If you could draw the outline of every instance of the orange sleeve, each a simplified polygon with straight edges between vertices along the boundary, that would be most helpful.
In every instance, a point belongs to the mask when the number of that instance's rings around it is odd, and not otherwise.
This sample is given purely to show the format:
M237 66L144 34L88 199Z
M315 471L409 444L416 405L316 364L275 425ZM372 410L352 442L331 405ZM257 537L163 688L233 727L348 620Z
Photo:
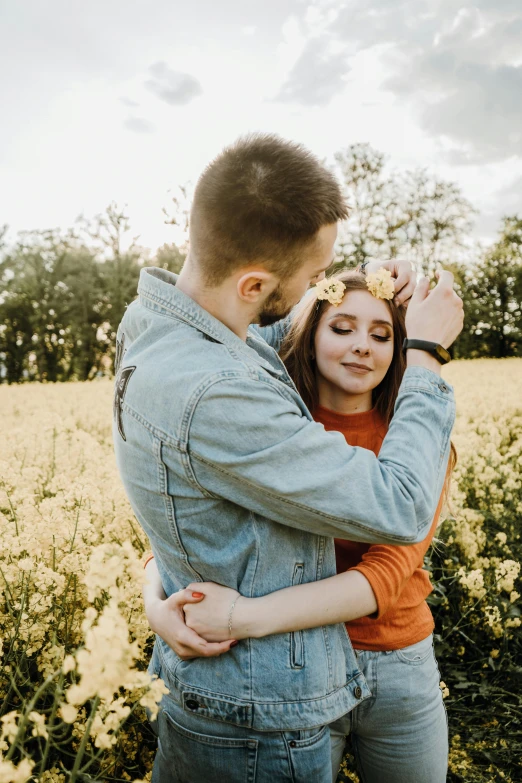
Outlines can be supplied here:
M361 562L348 570L356 570L360 572L368 579L375 595L378 608L371 618L380 619L398 600L402 591L417 568L422 567L424 557L433 539L442 508L443 502L443 497L441 497L429 532L425 539L417 544L409 546L383 545L379 544L373 545L362 556Z

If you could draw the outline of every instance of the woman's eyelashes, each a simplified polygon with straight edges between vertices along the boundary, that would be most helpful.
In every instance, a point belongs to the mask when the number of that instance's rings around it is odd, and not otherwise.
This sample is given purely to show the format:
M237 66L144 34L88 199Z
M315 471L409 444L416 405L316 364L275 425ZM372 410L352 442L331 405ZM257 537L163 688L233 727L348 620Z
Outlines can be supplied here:
M345 329L331 325L330 327L333 332L337 334L346 335L354 331L350 328ZM369 335L380 342L385 342L391 340L391 335L381 335L373 334Z
M348 329L343 329L339 327L334 326L330 326L331 330L337 334L344 334L342 335L348 334L354 330Z

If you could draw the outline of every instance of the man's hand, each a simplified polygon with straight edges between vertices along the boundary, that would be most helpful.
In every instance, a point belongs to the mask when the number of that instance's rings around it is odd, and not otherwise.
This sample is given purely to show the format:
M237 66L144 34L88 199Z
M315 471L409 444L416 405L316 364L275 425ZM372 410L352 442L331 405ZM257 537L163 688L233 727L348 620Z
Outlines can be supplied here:
M178 592L163 601L157 598L149 602L147 614L152 630L166 642L182 660L188 660L198 657L215 657L229 651L231 647L235 642L231 640L218 643L211 643L202 638L193 630L186 625L183 608L202 601L204 595L197 591L198 585L194 585L195 598L192 589L187 588Z
M463 302L453 289L453 274L445 269L437 273L439 283L430 291L428 278L424 277L420 279L409 306L406 317L406 328L408 337L437 343L446 348L450 347L462 330L464 321ZM407 353L408 365L422 365L439 372L441 367L436 360L425 352L411 349Z
M420 279L411 301L406 317L407 337L435 342L448 349L462 331L464 317L462 300L453 289L454 278L452 273L443 269L438 275L438 284L430 291L428 278L424 277Z
M394 301L399 305L403 305L407 307L415 289L416 283L416 274L410 262L406 261L393 260L387 261L372 260L366 267L366 273L375 273L382 267L390 271L395 281L395 292Z

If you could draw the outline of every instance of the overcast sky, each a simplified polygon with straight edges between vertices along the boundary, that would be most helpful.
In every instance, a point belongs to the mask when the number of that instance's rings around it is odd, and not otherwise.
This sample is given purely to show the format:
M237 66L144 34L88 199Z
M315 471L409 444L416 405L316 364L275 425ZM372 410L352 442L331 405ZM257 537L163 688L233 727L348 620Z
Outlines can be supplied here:
M8 223L12 230L70 226L80 213L90 218L113 200L128 205L134 231L142 244L152 247L173 239L171 227L163 225L161 208L169 204L169 189L196 179L207 161L236 136L252 130L272 131L303 143L329 161L337 150L364 140L385 153L394 167L426 167L439 176L457 181L480 211L479 234L491 236L502 213L522 212L522 0L360 0L303 2L299 0L139 0L0 0L0 224Z

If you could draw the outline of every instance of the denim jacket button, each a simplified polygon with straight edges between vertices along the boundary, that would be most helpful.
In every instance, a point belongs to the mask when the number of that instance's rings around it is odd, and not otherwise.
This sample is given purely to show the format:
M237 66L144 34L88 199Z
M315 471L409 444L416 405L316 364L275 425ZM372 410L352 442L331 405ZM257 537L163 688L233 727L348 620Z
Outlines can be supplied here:
M449 392L449 389L447 385L443 383L441 383L439 384L439 388L442 392L446 393Z
M356 687L354 691L355 698L360 699L362 695L362 690L360 686L356 686Z
M186 707L187 707L191 710L197 710L200 706L197 701L190 699L186 701Z

